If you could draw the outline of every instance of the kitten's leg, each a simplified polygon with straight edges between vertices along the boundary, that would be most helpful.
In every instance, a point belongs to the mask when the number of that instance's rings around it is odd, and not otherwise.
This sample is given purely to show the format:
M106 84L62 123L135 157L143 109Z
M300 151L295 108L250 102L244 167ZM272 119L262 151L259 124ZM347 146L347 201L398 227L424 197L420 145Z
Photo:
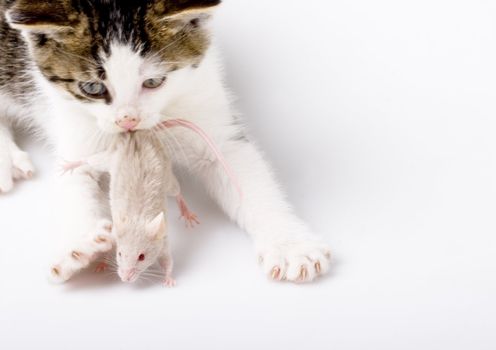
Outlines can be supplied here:
M71 176L63 176L58 179L56 193L58 206L57 211L59 230L59 239L64 240L69 248L68 251L79 253L74 255L65 253L52 270L52 277L59 281L65 281L93 261L93 254L97 248L98 244L95 240L95 235L103 235L108 231L106 218L110 217L106 194L100 187L98 174L87 172L83 174L76 173ZM101 245L107 246L103 239Z
M103 254L107 253L113 249L113 240L111 234L111 228L109 231L107 221L102 221L99 225L100 231L77 244L62 257L58 263L54 264L51 268L50 274L51 280L55 283L62 283L67 281L73 277L76 274L86 268Z
M33 177L34 172L34 168L27 153L21 150L15 143L11 130L6 121L0 118L0 193L4 192L5 193L13 189L14 180L21 179L29 179Z
M327 245L311 232L307 225L295 215L274 177L272 170L257 148L245 138L234 134L223 140L217 137L216 141L218 145L222 145L222 152L238 178L243 194L242 200L226 173L208 153L205 149L187 149L191 156L189 163L193 165L192 171L202 178L208 190L228 215L247 231L254 241L259 259L265 273L271 278L277 280L287 280L295 282L307 282L327 272L330 264L330 251Z
M164 250L162 254L159 258L159 263L165 275L164 280L163 282L165 286L169 287L173 287L177 284L175 280L172 276L173 266L173 260L168 243L165 244Z

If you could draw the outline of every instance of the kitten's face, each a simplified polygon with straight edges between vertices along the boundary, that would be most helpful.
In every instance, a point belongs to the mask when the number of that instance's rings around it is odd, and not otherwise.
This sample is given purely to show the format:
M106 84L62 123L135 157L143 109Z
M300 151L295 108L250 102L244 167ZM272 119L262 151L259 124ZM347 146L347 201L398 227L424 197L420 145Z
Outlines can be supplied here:
M151 128L159 122L162 113L181 88L183 82L196 70L209 46L209 39L205 24L210 9L219 4L220 0L55 0L48 1L28 0L17 0L6 14L13 27L21 30L28 41L32 57L43 77L54 87L57 94L86 110L95 118L100 128L106 132L120 132L130 130Z

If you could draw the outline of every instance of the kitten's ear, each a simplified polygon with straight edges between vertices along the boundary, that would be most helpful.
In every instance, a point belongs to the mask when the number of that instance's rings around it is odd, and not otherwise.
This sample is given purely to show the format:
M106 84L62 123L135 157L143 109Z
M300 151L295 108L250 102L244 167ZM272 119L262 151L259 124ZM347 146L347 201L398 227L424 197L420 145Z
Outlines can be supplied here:
M6 13L6 17L11 27L16 29L37 32L45 32L58 31L71 28L71 24L69 18L69 12L67 8L68 1L60 0L41 1L35 0L16 0L13 5Z
M209 18L214 10L221 2L221 0L180 0L176 1L164 0L156 0L155 8L156 12L161 18L163 20L171 21L190 22L196 26L198 26L204 20Z
M148 236L152 239L157 240L163 239L165 237L166 229L166 225L165 216L163 212L156 217L156 218L146 225L146 232Z

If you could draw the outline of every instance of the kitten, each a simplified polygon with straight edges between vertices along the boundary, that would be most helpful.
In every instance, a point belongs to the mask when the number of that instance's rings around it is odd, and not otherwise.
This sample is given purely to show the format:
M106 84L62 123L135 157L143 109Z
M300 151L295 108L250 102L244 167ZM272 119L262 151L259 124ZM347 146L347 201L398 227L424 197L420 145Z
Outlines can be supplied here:
M33 172L26 156L12 141L11 123L23 123L43 132L59 157L65 159L80 159L105 150L110 144L112 134L151 128L161 121L179 118L186 119L202 127L215 141L238 176L245 195L242 203L215 157L205 145L188 132L177 129L169 131L168 139L173 139L173 156L175 162L186 167L203 181L205 187L227 214L252 236L265 273L273 279L306 282L326 272L329 266L329 250L294 213L279 187L269 166L255 144L244 133L230 106L229 94L223 84L217 50L211 43L210 19L221 0L0 0L0 39L3 44L0 50L0 176L0 187L4 192L12 189L12 179L20 174L27 178ZM97 232L100 222L108 213L108 202L99 195L99 179L81 174L59 180L61 217L67 237L79 237Z
M171 276L173 261L168 240L167 227L164 213L167 212L167 195L176 196L181 207L186 208L180 192L180 186L172 171L172 164L158 133L152 130L121 134L109 150L92 156L85 160L65 165L67 170L76 170L80 172L104 172L110 174L110 186L109 195L113 226L112 235L115 245L118 274L123 282L134 282L145 271L158 260L165 276L164 284L171 286L175 283ZM96 260L102 251L90 249L95 245L95 238L79 244L79 246L52 268L52 277L54 281L66 281L79 271L76 267L85 268L91 262ZM187 212L182 216L196 220L195 216Z

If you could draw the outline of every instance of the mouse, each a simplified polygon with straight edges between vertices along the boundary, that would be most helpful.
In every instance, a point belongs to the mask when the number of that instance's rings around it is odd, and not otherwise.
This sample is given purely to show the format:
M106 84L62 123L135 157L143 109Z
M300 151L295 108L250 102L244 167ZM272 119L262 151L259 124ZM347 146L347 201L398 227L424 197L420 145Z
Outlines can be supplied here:
M81 171L94 171L110 174L109 196L112 221L102 224L111 235L99 235L90 242L92 247L99 247L93 251L86 246L71 253L70 272L65 271L62 263L52 268L52 275L57 275L65 281L79 270L84 268L97 259L98 255L114 249L118 275L123 282L132 283L138 280L144 272L158 261L164 276L164 285L171 287L177 284L172 276L173 262L170 246L167 226L167 196L175 196L184 218L190 226L200 223L195 215L191 212L181 194L179 183L172 170L172 162L161 141L155 132L150 130L139 130L119 135L109 150L76 162L68 162L63 165L64 172ZM103 247L94 243L99 241L112 242L110 250L108 244ZM103 270L106 264L100 264L98 269ZM74 260L79 260L80 264L78 267Z

